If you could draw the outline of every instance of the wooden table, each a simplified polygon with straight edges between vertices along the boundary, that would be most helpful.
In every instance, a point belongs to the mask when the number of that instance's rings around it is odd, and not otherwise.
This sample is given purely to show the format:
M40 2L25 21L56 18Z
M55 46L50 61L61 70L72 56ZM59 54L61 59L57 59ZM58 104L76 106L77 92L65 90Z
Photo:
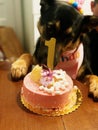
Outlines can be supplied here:
M98 130L98 103L93 102L92 99L88 98L88 88L77 81L76 82L78 85L81 91L83 96L83 100L81 106L75 111L67 115L56 117L52 117L42 116L35 114L32 113L28 111L22 107L19 97L20 90L22 85L22 80L15 82L12 81L10 77L10 67L9 63L5 62L0 62L0 130Z

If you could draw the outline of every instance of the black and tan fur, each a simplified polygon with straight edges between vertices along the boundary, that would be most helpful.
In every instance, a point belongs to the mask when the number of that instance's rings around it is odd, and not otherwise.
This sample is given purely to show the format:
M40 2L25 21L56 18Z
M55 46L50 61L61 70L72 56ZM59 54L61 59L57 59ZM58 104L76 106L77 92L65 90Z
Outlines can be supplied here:
M97 28L98 24L98 18L93 16L84 16L79 13L75 8L65 2L58 1L52 0L42 0L40 1L41 9L40 13L41 15L38 23L38 27L40 34L40 36L37 42L35 51L33 57L29 54L24 54L20 57L12 64L11 69L11 74L13 78L19 78L27 74L29 66L32 64L46 64L47 62L47 48L45 45L45 40L50 40L50 38L54 37L56 40L56 49L55 53L54 66L56 66L60 59L60 56L62 52L68 50L66 51L71 50L79 46L80 43L82 42L84 46L84 58L83 63L78 73L77 79L85 79L85 84L86 82L88 86L89 84L89 93L94 96L94 100L98 99L98 77L95 75L98 75L98 74L94 75L93 70L91 66L91 54L94 52L90 52L90 46L89 35L88 35L92 30Z

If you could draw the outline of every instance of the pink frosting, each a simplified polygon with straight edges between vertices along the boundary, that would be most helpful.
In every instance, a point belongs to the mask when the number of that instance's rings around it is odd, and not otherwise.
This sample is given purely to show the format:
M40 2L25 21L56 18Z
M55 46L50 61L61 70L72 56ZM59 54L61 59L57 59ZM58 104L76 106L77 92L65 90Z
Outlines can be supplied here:
M71 78L66 74L65 77L66 75L66 79L68 82L69 83L67 89L66 89L62 91L58 94L52 93L48 93L39 89L40 86L38 86L40 85L32 81L30 77L30 72L24 79L22 88L21 93L25 100L32 106L42 107L43 109L43 107L46 108L57 108L62 107L67 104L69 103L69 98L68 98L73 88L73 82Z

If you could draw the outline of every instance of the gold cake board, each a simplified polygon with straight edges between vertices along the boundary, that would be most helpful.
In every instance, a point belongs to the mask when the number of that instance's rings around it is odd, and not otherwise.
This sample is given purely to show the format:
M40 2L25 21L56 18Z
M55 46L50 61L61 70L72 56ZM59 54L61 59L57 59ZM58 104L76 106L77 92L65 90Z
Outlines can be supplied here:
M62 109L46 109L42 108L44 109L40 108L32 107L31 105L27 103L23 96L21 94L21 101L24 106L28 109L33 112L41 115L52 116L59 116L68 114L76 110L76 108L77 110L80 105L81 105L82 99L82 95L80 90L78 88L77 90L77 95L76 93L77 97L77 100L76 98L75 103L72 107L71 104L71 103L66 106ZM72 101L73 103L73 100Z

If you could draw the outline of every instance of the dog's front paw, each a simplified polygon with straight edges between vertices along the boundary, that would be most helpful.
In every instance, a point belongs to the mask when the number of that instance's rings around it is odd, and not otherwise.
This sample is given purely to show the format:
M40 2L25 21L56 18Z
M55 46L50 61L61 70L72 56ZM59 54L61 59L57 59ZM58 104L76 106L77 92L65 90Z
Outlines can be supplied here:
M87 75L85 79L85 83L88 87L89 85L89 96L92 97L93 97L94 101L98 101L98 76L94 75L88 75L88 77Z
M12 64L11 69L11 75L13 79L18 79L25 76L26 75L28 71L28 67L24 59L19 59L17 60Z

